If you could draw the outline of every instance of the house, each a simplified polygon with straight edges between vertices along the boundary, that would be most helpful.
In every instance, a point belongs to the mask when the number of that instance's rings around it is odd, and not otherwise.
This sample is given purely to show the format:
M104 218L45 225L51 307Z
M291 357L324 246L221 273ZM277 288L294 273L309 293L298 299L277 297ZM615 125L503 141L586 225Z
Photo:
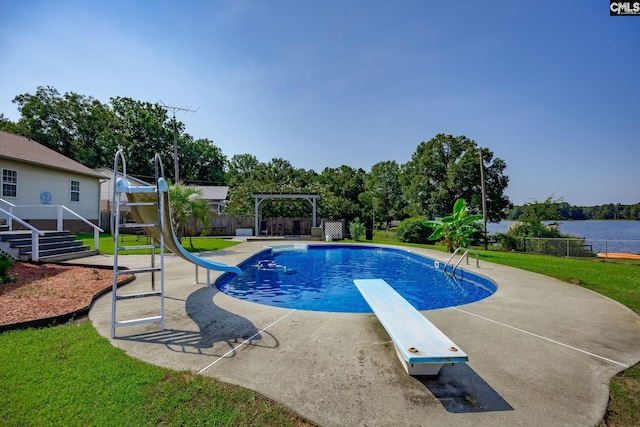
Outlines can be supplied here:
M221 213L225 206L226 201L229 188L228 186L195 186L193 187L202 193L202 199L206 200L211 208L215 213Z
M100 201L100 181L103 176L91 169L26 137L0 131L0 168L2 188L0 195L0 207L41 230L55 230L60 210L58 206L64 206L83 218L97 225L99 221ZM92 228L70 213L63 212L63 229L75 232L92 232ZM0 211L0 220L9 217ZM14 222L16 230L21 227Z
M206 200L211 208L216 213L221 213L224 207L227 196L229 190L229 186L191 186L202 193L202 199ZM101 187L100 192L101 196L100 209L103 212L110 212L113 201L113 184L114 172L112 168L104 167L94 170L102 176ZM136 186L150 186L155 184L153 184L129 175L125 178L132 184ZM116 175L116 179L124 176L119 170Z
M113 169L105 167L94 170L103 177L100 184L100 210L103 212L110 212L113 200L114 181L113 183L114 173ZM156 185L136 178L128 174L126 178L132 185L139 186L147 186ZM122 172L118 171L116 175L116 179L124 177Z

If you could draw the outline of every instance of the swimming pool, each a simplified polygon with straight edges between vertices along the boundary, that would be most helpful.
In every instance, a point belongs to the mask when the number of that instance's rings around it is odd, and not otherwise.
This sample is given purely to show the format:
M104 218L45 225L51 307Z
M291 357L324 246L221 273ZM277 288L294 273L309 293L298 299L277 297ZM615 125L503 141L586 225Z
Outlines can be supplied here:
M240 264L242 275L225 274L217 280L216 287L222 292L239 299L273 306L314 311L335 312L367 313L372 311L353 283L353 279L383 279L420 311L466 304L483 299L493 294L497 288L495 283L485 278L468 272L464 272L464 279L455 279L444 274L441 265L437 267L434 260L407 250L364 245L316 244L310 245L286 245L269 248L259 252Z

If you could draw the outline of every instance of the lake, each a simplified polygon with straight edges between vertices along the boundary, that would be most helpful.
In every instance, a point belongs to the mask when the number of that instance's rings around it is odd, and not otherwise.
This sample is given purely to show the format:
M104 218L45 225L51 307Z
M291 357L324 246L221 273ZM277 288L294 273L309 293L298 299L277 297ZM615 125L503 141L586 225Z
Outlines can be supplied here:
M585 238L587 244L593 245L594 251L598 251L640 253L640 221L624 220L586 220L582 221L558 221L560 230L563 234L567 234L581 238ZM506 232L509 225L515 221L503 221L499 223L487 223L487 229L488 233Z

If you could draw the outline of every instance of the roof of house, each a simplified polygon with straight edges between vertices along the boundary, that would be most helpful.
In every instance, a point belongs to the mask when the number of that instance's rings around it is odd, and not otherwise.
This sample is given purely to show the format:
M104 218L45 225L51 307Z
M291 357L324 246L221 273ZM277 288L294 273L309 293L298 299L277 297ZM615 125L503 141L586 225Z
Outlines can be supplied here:
M114 173L113 169L106 167L102 167L94 170L105 178L109 179L113 179ZM151 185L149 182L136 178L130 175L127 175L126 179L135 185L143 186L147 186ZM117 174L118 177L123 177L123 173L119 171Z
M3 131L0 131L0 158L4 158L16 161L35 165L51 169L61 170L98 178L103 176L95 171L67 157L28 138Z
M202 198L206 200L226 200L229 188L228 186L193 186L197 189L202 192Z

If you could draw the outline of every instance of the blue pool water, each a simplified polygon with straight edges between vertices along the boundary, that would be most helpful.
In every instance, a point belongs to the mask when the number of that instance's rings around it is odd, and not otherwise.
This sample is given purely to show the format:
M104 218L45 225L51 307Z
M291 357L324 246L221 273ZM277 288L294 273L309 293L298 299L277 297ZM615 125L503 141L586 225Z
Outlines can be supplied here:
M463 280L451 278L443 273L441 264L437 269L433 260L406 250L359 245L292 245L270 248L258 253L239 265L243 275L226 274L220 277L216 283L217 288L226 294L244 300L273 306L314 311L362 313L372 312L353 283L353 279L383 279L414 306L419 310L426 310L461 305L484 299L495 292L496 284L487 279L465 271Z

